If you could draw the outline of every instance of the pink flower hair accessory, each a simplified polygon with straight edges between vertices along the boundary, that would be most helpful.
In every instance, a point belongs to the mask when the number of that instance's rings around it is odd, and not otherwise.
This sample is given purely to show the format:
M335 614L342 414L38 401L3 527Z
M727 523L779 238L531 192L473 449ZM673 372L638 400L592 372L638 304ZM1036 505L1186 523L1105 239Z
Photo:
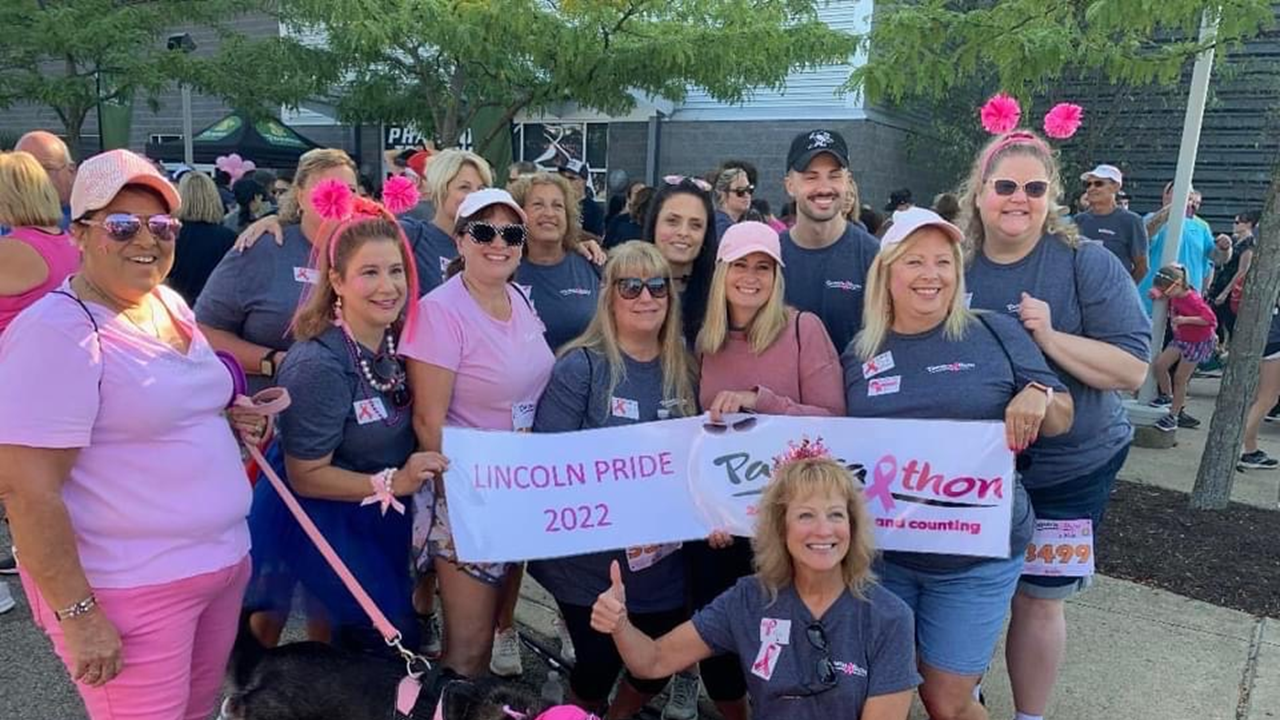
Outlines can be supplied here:
M1006 93L999 93L988 100L980 110L980 117L984 128L989 133L998 135L1008 132L1016 128L1021 117L1021 110L1017 101Z
M397 176L388 180L384 185L382 194L384 207L394 215L398 215L411 209L418 204L420 196L415 183L407 177Z
M319 183L311 193L311 204L322 218L329 221L341 221L350 217L355 210L354 195L348 185L337 179L327 179Z
M807 459L824 458L831 458L830 452L820 436L815 440L811 441L807 436L803 436L800 442L788 441L788 449L783 453L774 457L773 471L776 472L786 464Z
M1084 110L1081 106L1069 103L1058 103L1045 116L1043 126L1046 134L1050 137L1057 139L1067 139L1073 136L1081 124Z

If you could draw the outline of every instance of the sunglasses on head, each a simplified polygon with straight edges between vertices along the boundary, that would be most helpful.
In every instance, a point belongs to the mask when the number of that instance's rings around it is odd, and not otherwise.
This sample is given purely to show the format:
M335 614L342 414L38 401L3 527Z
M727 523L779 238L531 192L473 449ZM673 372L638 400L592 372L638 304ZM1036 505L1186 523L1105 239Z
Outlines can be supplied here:
M1000 196L1012 196L1020 189L1024 190L1027 197L1032 198L1040 198L1046 195L1050 184L1046 181L1031 181L1021 185L1014 180L993 180L992 185L995 193Z
M667 185L678 186L684 183L691 184L703 191L708 192L712 190L711 184L701 178L691 177L680 175L669 175L662 178Z
M496 225L478 220L467 225L465 232L470 235L474 242L481 244L491 244L500 234L506 246L519 247L525 243L527 232L523 224Z
M666 277L657 277L646 279L632 277L628 278L621 278L616 281L616 285L619 294L623 299L632 300L639 298L643 291L647 289L651 297L655 299L667 298L669 291L669 286Z
M754 194L755 188L752 184L742 188L735 188L729 191L738 197L743 197Z
M103 228L112 240L121 243L130 241L145 227L153 237L160 241L171 242L175 240L182 225L180 221L166 214L145 216L123 213L113 213L100 220L81 219L80 224Z

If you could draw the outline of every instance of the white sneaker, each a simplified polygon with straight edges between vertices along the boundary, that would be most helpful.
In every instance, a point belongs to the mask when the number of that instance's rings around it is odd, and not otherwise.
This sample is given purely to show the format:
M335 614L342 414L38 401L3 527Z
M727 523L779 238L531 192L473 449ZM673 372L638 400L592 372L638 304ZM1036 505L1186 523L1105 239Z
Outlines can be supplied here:
M519 676L523 673L520 643L515 627L504 631L500 631L495 633L490 666L490 671L497 676L507 678Z
M16 604L11 594L8 584L4 582L0 582L0 615L13 610Z
M429 659L438 659L442 654L442 639L443 633L441 620L438 612L433 612L422 619L422 639L421 652Z
M560 645L560 653L562 658L571 664L576 664L576 654L570 634L561 618L556 617L553 622Z
M668 685L669 693L667 702L662 713L662 720L695 720L698 716L698 701L700 690L700 677L688 672L680 672L673 677Z

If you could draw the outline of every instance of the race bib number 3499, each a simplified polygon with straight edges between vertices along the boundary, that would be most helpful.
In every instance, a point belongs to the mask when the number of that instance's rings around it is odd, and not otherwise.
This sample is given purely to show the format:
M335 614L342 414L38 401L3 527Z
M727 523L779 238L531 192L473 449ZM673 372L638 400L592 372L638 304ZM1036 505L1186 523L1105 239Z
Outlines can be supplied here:
M1088 577L1095 573L1095 562L1093 550L1093 535L1090 519L1075 520L1037 520L1035 534L1026 549L1025 561L1023 573L1028 575L1072 577Z

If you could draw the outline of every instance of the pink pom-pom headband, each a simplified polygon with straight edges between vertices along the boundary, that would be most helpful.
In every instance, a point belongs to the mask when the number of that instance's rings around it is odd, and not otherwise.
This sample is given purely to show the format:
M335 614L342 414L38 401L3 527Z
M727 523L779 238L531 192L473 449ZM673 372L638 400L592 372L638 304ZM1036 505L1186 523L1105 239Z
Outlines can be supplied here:
M991 134L1005 135L987 150L982 163L984 177L990 170L990 165L994 157L1002 150L1013 145L1027 144L1035 146L1046 154L1050 152L1049 146L1032 132L1015 130L1021 117L1021 110L1016 100L1003 92L989 99L980 110L980 118L984 128ZM1083 108L1078 105L1067 103L1058 103L1044 116L1044 131L1049 137L1061 140L1071 138L1082 124Z

